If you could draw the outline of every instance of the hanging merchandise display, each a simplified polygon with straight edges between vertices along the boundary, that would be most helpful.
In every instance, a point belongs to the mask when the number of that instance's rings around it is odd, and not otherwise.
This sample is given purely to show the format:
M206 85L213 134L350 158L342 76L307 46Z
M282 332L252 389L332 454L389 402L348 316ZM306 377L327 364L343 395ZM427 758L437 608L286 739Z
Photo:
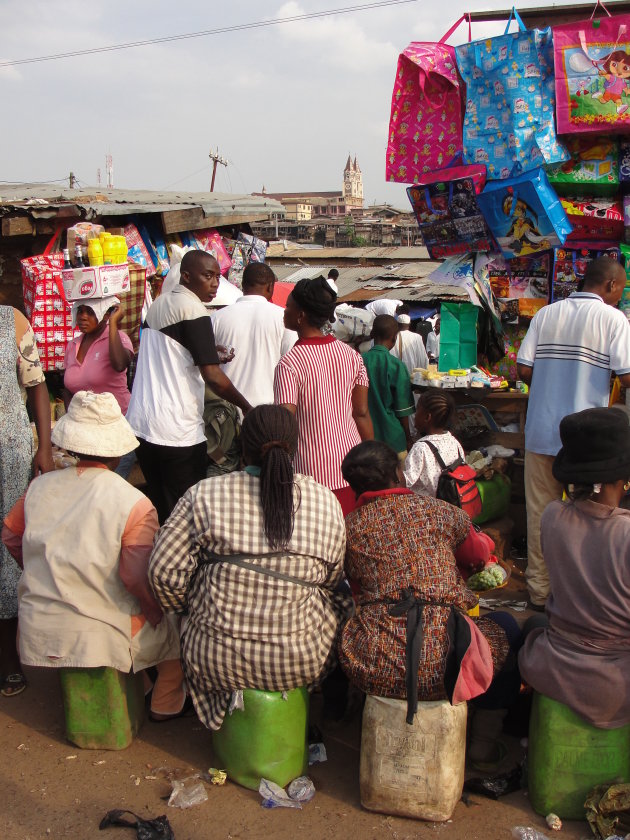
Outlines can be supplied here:
M627 132L630 127L630 14L612 15L599 0L590 19L558 25L553 30L557 109L557 125L559 133L616 133ZM607 16L595 17L595 13L600 6Z
M508 261L499 254L479 254L475 262L475 276L480 272L487 273L492 291L498 301L502 323L518 323L519 318L531 318L540 309L547 304L549 293L549 280L551 261L549 252L527 257L517 257Z
M488 224L504 256L509 259L520 256L527 256L562 245L572 229L559 199L541 168L515 178L489 182L483 192L477 199Z
M475 198L485 184L485 167L478 165L463 166L459 165L422 177L418 185L406 189L426 247L432 259L443 259L449 256L474 251L487 250L493 247L493 239Z
M562 198L561 202L572 226L573 230L566 240L567 244L573 241L583 241L587 239L603 240L618 242L624 238L624 209L620 200L616 199L589 197L575 197L573 198Z
M554 123L553 61L551 29L528 31L514 8L504 35L457 46L456 53L458 68L467 88L463 136L464 157L470 162L487 164L489 179L504 179L541 166L567 160L569 155L557 139ZM517 33L508 32L513 16L520 27Z
M620 249L607 243L585 243L584 247L578 248L555 248L554 255L551 298L552 302L564 299L577 290L583 280L589 262L601 256L605 256L620 261Z
M571 155L570 160L560 165L546 168L550 182L559 188L565 194L613 195L619 187L619 147L616 139L608 137L576 137L567 139L567 146Z
M388 143L386 155L386 180L410 184L417 183L422 175L450 165L462 148L462 121L464 93L462 81L457 71L454 48L445 42L467 17L463 15L438 42L412 42L399 56L395 82L392 96Z

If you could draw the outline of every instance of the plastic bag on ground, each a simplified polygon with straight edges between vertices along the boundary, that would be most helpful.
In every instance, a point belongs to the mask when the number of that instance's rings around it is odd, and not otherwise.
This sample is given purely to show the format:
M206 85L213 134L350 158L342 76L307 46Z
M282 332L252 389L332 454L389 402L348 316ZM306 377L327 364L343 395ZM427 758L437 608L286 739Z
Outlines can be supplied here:
M172 791L167 804L171 807L186 809L207 801L208 797L207 793L202 783L198 777L195 776L180 780L172 781Z
M110 810L101 821L98 828L101 830L111 827L126 827L135 828L137 840L175 840L175 836L166 815L162 815L154 819L146 820L129 811L121 810ZM124 819L122 815L128 815L134 819Z
M261 804L264 808L272 808L281 807L301 809L301 805L299 801L292 800L285 791L275 783L265 779L261 779L259 786L259 792L263 800Z
M299 802L310 802L314 797L316 792L315 787L311 779L306 776L300 776L292 781L287 788L287 792L290 799Z
M548 836L539 832L535 829L531 827L517 826L511 829L512 837L516 840L549 840Z

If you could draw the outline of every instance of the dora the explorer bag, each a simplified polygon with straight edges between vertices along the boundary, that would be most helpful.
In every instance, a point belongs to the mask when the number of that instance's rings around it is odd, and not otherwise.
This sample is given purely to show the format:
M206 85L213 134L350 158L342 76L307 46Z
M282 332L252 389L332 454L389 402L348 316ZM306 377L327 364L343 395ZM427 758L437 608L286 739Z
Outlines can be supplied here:
M461 508L472 520L481 513L482 507L481 498L475 480L476 472L459 457L447 467L436 446L431 441L424 441L429 447L442 471L438 481L436 497L455 506Z

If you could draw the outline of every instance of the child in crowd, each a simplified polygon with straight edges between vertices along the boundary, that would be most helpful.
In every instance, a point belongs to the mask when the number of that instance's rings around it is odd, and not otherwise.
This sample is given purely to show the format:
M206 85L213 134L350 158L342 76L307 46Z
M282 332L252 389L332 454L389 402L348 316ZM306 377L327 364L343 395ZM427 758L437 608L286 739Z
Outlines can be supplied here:
M435 497L439 478L442 470L429 444L435 446L445 464L449 466L459 457L464 458L464 453L461 445L449 430L455 418L456 407L452 395L442 390L432 390L424 393L419 400L414 421L419 438L412 448L405 461L404 472L407 487L418 493Z
M362 357L369 377L368 406L374 430L374 438L390 445L398 454L400 459L404 459L411 444L409 429L409 416L414 413L414 403L409 374L404 364L390 353L398 335L398 324L395 318L389 315L377 315L373 323L371 335L375 345Z

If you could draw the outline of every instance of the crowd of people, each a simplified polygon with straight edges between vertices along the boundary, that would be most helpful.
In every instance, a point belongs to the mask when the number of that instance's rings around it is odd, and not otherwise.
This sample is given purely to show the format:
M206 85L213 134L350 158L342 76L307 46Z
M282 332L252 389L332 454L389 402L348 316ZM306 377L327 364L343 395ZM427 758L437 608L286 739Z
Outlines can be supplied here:
M29 324L19 312L0 306L0 350L5 398L2 413L2 563L0 567L0 634L2 695L17 695L27 687L21 664L56 668L109 666L125 672L157 667L157 678L146 681L151 719L162 722L194 711L207 728L219 729L235 689L280 690L348 683L361 692L405 700L410 724L421 700L469 701L473 711L469 757L481 766L501 760L500 723L518 698L522 679L603 728L629 723L627 616L630 588L625 539L630 513L619 506L630 485L630 426L623 410L607 407L611 372L630 385L630 325L616 308L624 282L617 264L605 258L590 264L582 291L539 312L520 350L519 372L532 385L526 432L526 480L529 549L528 580L532 605L547 609L521 627L508 611L468 617L477 600L462 576L464 546L468 567L481 568L489 550L464 511L436 497L441 460L448 464L464 453L453 433L455 405L447 391L427 390L415 404L408 373L429 361L405 311L375 312L371 345L361 354L329 333L338 297L333 276L298 281L283 310L272 303L275 275L265 263L246 266L241 299L214 313L207 308L219 288L220 266L210 254L195 250L184 254L178 284L158 297L145 318L131 394L125 374L132 357L130 342L119 329L118 299L75 307L79 335L66 352L66 412L50 431L48 395ZM230 406L235 438L226 444L208 436L208 424L222 425L215 405ZM53 471L51 443L77 457L76 466ZM134 452L146 481L146 495L125 480ZM35 456L19 385L25 387L40 442ZM15 646L19 611L19 656ZM229 444L239 456L227 459Z

